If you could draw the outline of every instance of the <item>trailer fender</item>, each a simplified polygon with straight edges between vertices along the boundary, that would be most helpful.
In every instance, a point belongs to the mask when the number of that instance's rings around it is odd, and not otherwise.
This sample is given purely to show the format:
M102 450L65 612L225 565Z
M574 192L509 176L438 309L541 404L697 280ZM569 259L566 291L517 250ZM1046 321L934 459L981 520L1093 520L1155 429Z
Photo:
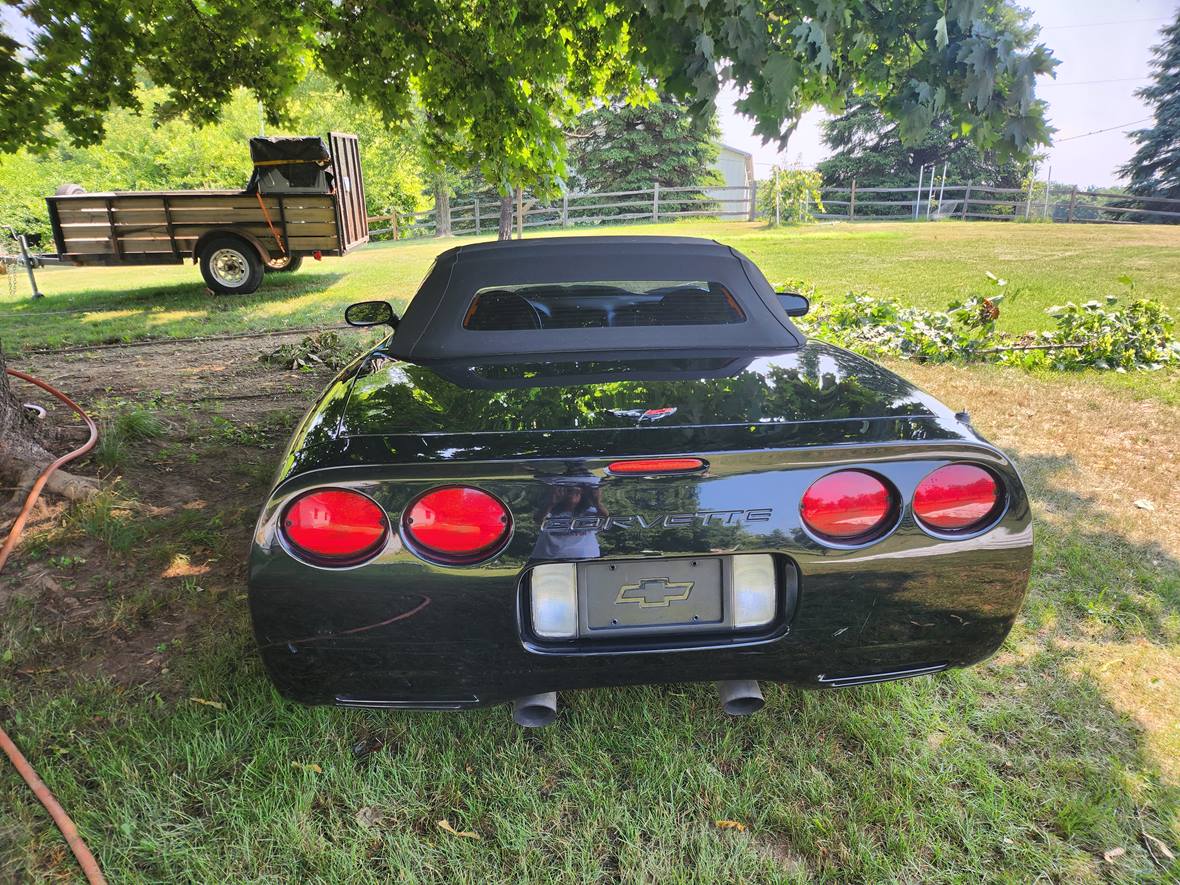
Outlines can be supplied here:
M251 245L256 251L264 264L269 261L271 257L267 249L258 238L248 232L232 227L219 227L211 229L203 233L194 244L191 255L193 262L197 263L204 245L213 237L224 235L230 235L237 236Z

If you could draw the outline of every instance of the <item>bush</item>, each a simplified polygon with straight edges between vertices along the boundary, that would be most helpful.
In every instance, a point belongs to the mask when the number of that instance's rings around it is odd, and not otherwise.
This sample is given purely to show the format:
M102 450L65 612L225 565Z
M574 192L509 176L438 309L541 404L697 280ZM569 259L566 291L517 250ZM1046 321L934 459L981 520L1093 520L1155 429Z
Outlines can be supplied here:
M1159 302L1139 298L1120 308L1118 296L1108 295L1104 302L1092 301L1079 306L1072 302L1047 309L1055 324L1055 329L1018 335L996 331L1006 280L987 274L997 292L951 303L944 312L899 305L895 300L854 293L836 304L821 304L803 324L810 335L872 356L889 356L928 362L961 361L985 361L1068 370L1088 368L1119 371L1153 370L1169 364L1180 364L1180 342L1172 336L1173 321Z
M770 178L766 181L758 183L757 210L772 225L778 223L809 223L815 221L814 211L825 212L821 196L822 178L816 170L783 170L775 167ZM778 197L778 211L776 220L776 193Z

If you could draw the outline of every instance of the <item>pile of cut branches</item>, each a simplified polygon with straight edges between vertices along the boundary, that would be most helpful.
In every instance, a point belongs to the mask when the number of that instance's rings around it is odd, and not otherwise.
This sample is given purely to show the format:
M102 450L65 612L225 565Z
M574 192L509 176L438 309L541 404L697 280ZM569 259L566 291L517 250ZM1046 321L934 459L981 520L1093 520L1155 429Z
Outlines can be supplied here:
M1072 302L1046 310L1055 323L1053 329L1016 334L996 329L1007 281L988 273L993 292L950 303L944 312L902 306L896 300L851 293L843 301L820 303L802 325L809 335L873 356L888 356L925 362L984 361L1061 370L1092 369L1122 371L1153 371L1167 365L1180 365L1180 342L1172 334L1174 322L1158 301L1139 298L1123 305L1115 294L1079 305ZM1130 279L1121 280L1133 288Z

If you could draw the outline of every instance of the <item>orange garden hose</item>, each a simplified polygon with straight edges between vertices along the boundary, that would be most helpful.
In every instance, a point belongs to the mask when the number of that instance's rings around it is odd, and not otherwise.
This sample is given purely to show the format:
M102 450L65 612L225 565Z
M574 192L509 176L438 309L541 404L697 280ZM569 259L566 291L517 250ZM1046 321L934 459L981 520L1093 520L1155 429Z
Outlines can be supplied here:
M96 861L68 815L5 731L0 727L0 747L37 798L47 810L62 834L90 884L105 885L106 881ZM65 403L85 421L89 430L89 438L82 446L57 459L46 467L34 483L0 551L0 571L17 543L29 515L49 478L57 469L91 450L98 439L98 430L94 421L71 399L45 382L14 369L6 369L8 374L38 386Z

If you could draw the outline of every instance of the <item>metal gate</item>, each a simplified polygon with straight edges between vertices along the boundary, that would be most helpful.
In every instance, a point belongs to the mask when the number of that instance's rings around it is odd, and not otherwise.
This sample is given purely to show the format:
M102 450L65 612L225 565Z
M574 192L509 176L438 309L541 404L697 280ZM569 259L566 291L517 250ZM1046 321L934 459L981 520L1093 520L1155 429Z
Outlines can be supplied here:
M329 132L329 148L335 176L336 210L340 244L342 254L368 242L369 237L365 197L357 136L349 134Z

